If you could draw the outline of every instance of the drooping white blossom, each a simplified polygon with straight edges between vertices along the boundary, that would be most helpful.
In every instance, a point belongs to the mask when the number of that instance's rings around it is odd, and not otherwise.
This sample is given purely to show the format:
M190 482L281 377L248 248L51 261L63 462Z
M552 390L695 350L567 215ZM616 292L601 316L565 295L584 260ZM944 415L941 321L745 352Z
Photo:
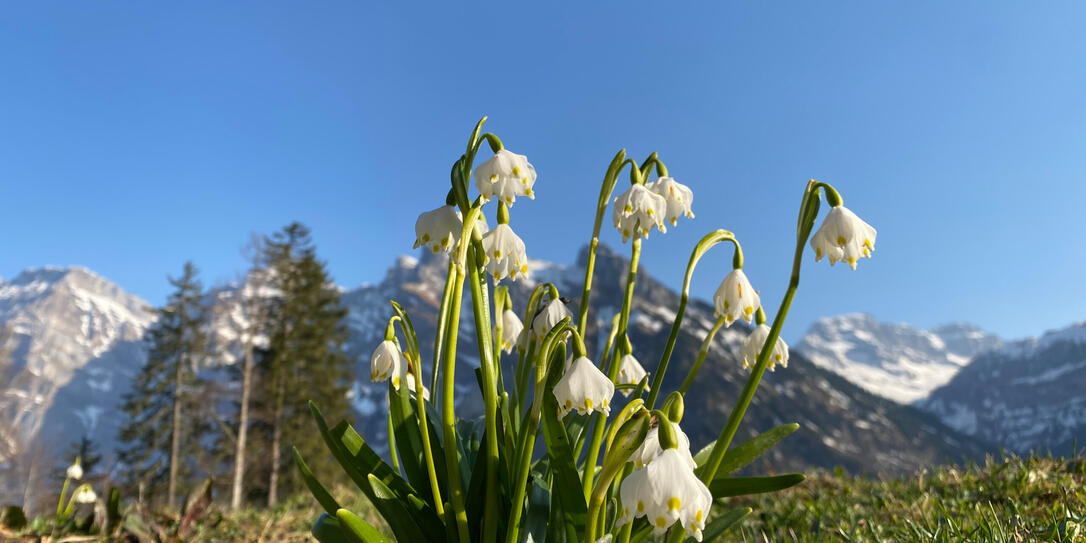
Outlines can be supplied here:
M74 480L78 480L82 479L84 473L82 468L78 462L71 464L67 469L66 474L67 478Z
M754 366L771 330L766 324L760 324L751 332L741 348L744 369L750 369ZM787 367L789 355L788 346L782 338L778 337L769 358L768 369L774 372L776 365Z
M539 340L545 337L548 332L563 319L572 316L565 304L559 299L553 299L541 310L536 314L532 321L531 330L534 339Z
M692 208L693 193L688 187L679 183L671 177L661 177L646 185L649 189L665 198L667 204L666 221L673 226L677 224L677 219L681 216L694 219Z
M675 521L680 521L686 532L698 541L702 541L702 532L712 504L712 495L706 486L701 482L678 449L667 449L646 467L635 471L624 480L620 488L622 507L617 524L626 524L641 516L646 518L656 534L663 534Z
M631 454L630 461L634 463L636 468L641 468L651 463L663 452L659 439L658 421L656 426L650 428L643 443ZM677 423L666 421L671 425L676 437L677 448L692 469L697 466L691 454L689 437L681 429Z
M403 380L407 382L408 390L412 393L416 393L416 387L414 377L408 373ZM428 388L423 384L423 399L429 402L430 398L430 392Z
M510 309L505 309L502 314L502 341L501 348L507 353L511 353L519 340L523 329L523 325L516 313Z
M74 499L77 503L86 504L96 503L97 499L97 496L93 489L89 486L85 485L76 490L74 495Z
M856 269L859 258L870 258L876 239L876 230L844 206L839 204L830 210L820 227L811 238L810 245L815 250L816 262L827 256L832 267L837 261L847 262L852 269Z
M662 233L666 232L665 218L667 214L667 203L666 199L643 185L635 184L615 199L612 217L614 225L622 235L624 243L631 237L640 235L647 238L650 231L655 225Z
M415 227L416 237L413 247L428 246L434 253L443 252L450 252L456 245L461 235L463 226L461 213L453 206L446 205L424 213L420 214L416 221Z
M714 294L714 303L716 316L723 316L725 320L725 326L729 326L735 321L741 319L751 322L755 313L760 307L760 299L758 294L752 286L742 269L733 269L723 280Z
M385 340L380 343L371 356L370 378L372 383L392 379L394 386L398 387L401 376L407 371L407 365L399 349L393 341Z
M525 245L508 224L498 224L495 228L486 233L482 238L482 245L486 258L486 269L498 281L506 277L516 280L518 276L526 278L528 271Z
M477 167L474 173L476 187L485 201L495 197L510 206L514 203L517 196L525 196L534 200L532 187L536 179L536 172L534 168L527 160L526 155L520 155L503 149L498 151L489 159Z
M558 403L559 417L563 417L575 409L581 415L595 411L601 413L606 417L610 412L610 402L614 392L614 385L608 377L596 367L594 363L586 357L582 356L573 361L560 380L554 387L553 392Z
M621 357L619 371L617 378L617 384L622 385L637 385L647 374L640 362L631 354L626 354ZM622 390L621 393L627 398L633 391L631 390Z

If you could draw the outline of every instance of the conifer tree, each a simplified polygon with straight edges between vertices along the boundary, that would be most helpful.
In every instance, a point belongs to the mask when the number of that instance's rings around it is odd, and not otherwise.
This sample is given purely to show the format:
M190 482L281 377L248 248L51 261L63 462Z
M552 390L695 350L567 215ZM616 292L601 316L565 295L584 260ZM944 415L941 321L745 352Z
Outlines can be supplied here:
M148 330L145 337L148 349L147 362L133 381L132 390L125 398L123 410L130 418L121 428L120 436L123 446L119 456L131 478L131 483L142 483L151 497L166 493L168 506L175 507L182 485L191 480L197 469L195 462L208 425L195 415L203 411L198 406L200 399L196 370L206 356L207 344L203 328L205 316L202 287L197 277L197 267L187 261L179 278L168 278L174 290L163 307L157 310L157 320Z
M352 365L343 350L348 333L344 320L348 313L341 303L338 289L331 281L324 263L318 259L308 229L299 223L292 223L265 241L265 255L270 281L280 296L270 305L266 318L270 343L260 387L261 403L270 412L269 433L267 503L275 506L281 491L288 494L302 487L293 469L286 469L292 463L286 449L295 445L316 471L323 471L326 460L318 440L313 439L307 403L315 400L330 417L341 418L347 414L347 393L350 383Z

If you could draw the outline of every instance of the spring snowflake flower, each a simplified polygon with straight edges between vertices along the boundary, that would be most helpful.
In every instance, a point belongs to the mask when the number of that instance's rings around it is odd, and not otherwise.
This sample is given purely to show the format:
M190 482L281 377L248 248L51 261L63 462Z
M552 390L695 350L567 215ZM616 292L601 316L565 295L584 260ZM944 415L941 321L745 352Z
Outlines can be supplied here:
M67 478L74 480L79 480L83 478L84 473L82 468L77 461L71 465L67 468L66 473Z
M770 327L765 324L760 324L750 334L742 346L741 351L743 362L744 369L751 369L755 364L760 353L768 338L770 331ZM782 367L787 367L789 355L788 347L784 340L778 337L768 362L768 369L773 372L778 364Z
M492 274L496 281L500 281L503 277L508 277L515 281L518 275L526 278L528 271L527 264L528 260L525 251L525 244L507 224L499 224L482 237L482 245L485 254L487 271Z
M637 385L647 374L640 362L631 354L627 354L621 357L617 383L621 385ZM634 391L628 390L622 390L621 392L626 398Z
M646 185L650 190L664 197L667 204L665 220L673 226L677 224L678 217L683 216L690 218L695 218L692 209L693 192L688 187L679 183L670 177L662 177Z
M385 340L380 343L371 356L371 361L370 376L371 382L378 382L392 379L394 386L398 387L401 377L406 371L406 364L398 347L391 340Z
M730 326L735 321L741 319L751 322L755 313L760 306L760 298L741 269L733 269L723 280L714 294L715 315L724 317L726 326Z
M502 349L507 353L511 353L518 342L523 330L523 325L516 313L510 309L505 309L502 314Z
M830 210L820 227L812 237L810 243L815 252L817 262L824 256L828 257L830 264L834 265L837 261L845 261L855 271L859 257L870 258L876 239L876 230L844 206L839 204Z
M527 160L526 155L520 155L504 149L498 151L488 160L475 169L474 175L477 189L485 201L495 197L509 205L513 204L517 196L525 196L534 200L532 187L536 179L536 172L534 168Z
M644 442L631 454L630 461L634 463L636 468L641 468L652 463L664 451L659 443L658 424L646 434ZM675 433L677 444L677 449L690 466L691 470L697 466L691 454L689 439L677 423L667 421L672 427Z
M416 387L415 382L413 376L408 376L403 379L407 384L408 389L412 394L416 393ZM429 402L430 398L430 391L424 384L423 389L423 399Z
M572 316L564 303L559 299L553 299L542 309L534 316L531 326L531 331L533 339L540 340L545 337L548 332L563 319Z
M97 496L93 489L88 486L83 486L78 489L74 495L74 499L77 503L86 504L96 503L97 499Z
M553 392L558 404L560 419L573 410L583 415L595 411L602 413L606 417L610 412L610 401L614 393L614 385L606 375L598 369L592 361L582 356L573 361L560 380L554 387Z
M667 232L664 220L667 214L668 203L666 199L643 185L635 184L615 199L612 218L615 226L622 235L624 243L632 236L640 235L646 238L653 226L657 227L663 233Z
M646 517L656 534L663 534L675 521L680 521L686 532L698 541L702 541L702 532L712 504L712 496L708 488L701 482L678 449L669 449L662 452L652 463L641 469L635 471L623 481L620 490L622 509L616 524L626 524L641 516Z
M461 213L453 206L446 205L433 210L420 214L416 221L415 227L416 237L413 248L424 246L430 247L434 253L451 251L456 245L461 235L463 225Z

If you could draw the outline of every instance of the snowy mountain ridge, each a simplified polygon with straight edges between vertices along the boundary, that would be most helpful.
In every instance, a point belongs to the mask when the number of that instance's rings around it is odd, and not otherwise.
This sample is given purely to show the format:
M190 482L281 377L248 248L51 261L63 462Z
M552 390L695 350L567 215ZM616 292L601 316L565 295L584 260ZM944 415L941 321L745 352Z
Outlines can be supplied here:
M803 352L817 365L838 374L870 392L903 404L909 404L926 398L931 391L948 382L979 353L1003 346L1001 339L972 325L963 323L948 324L925 330L905 324L884 323L867 314L849 314L821 319L812 325L795 348Z

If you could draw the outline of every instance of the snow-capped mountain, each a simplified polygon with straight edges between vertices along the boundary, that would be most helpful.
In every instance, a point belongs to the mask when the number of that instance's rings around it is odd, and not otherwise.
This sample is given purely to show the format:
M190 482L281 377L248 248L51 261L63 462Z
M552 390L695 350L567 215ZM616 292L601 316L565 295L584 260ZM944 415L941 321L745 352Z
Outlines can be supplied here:
M1041 337L1012 342L1000 349L980 354L948 383L932 392L929 398L919 403L921 407L937 415L949 425L965 433L1018 452L1051 450L1059 454L1069 454L1075 441L1086 444L1086 354L1086 321L1066 328L1046 333Z
M15 357L0 375L13 374L12 385L4 391L0 422L17 433L7 436L14 450L39 436L56 455L84 434L92 438L110 461L123 415L118 409L131 380L144 362L143 334L154 315L143 301L83 268L31 270L0 286L0 322L15 332L6 344ZM736 440L742 440L784 422L799 422L802 428L777 449L772 460L774 469L840 466L856 471L888 473L983 454L983 448L926 413L873 396L838 376L813 364L797 349L788 368L767 375ZM387 419L382 407L388 389L368 382L368 357L381 338L394 299L409 312L420 339L424 373L428 377L437 310L447 268L446 257L424 253L420 257L400 256L379 283L342 290L351 332L347 351L356 361L358 380L351 393L357 428L375 445L386 443ZM737 356L748 329L740 323L720 332L697 382L688 393L686 430L696 446L714 439L747 378ZM636 354L651 371L662 353L678 305L679 295L641 270L638 275L630 331ZM233 364L249 318L241 304L246 292L262 292L259 285L250 282L213 289L207 297L212 304L210 331L219 351L210 364ZM623 277L629 261L601 245L598 254L586 342L595 358L622 297L623 283L600 278ZM711 304L695 299L689 305L665 384L670 389L679 386L714 320ZM586 252L583 248L576 266L531 262L532 279L508 283L515 307L522 311L533 286L542 281L554 283L565 297L579 296ZM467 295L458 353L458 413L468 417L482 413L472 368L479 363ZM946 334L944 343L956 341Z
M930 392L949 381L979 353L998 348L1003 344L1001 339L972 325L959 323L940 326L929 330L920 329L904 324L883 323L866 314L851 314L822 319L813 324L796 347L817 365L838 374L869 392L903 404L909 404L927 397Z

